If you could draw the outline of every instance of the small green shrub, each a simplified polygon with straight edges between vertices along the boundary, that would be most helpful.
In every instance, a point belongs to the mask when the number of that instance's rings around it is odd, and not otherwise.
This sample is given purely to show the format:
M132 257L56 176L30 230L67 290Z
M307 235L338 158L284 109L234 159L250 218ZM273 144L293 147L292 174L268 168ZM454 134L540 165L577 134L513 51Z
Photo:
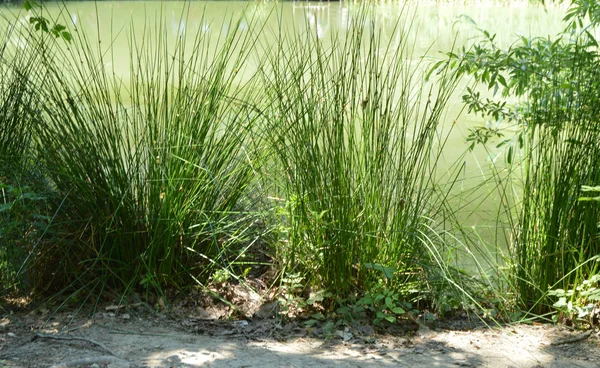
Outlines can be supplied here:
M572 324L587 324L592 327L600 324L600 274L595 274L580 282L578 286L568 290L560 289L549 290L547 295L559 298L552 306L558 310L560 314L555 314L552 319L556 322L560 321Z

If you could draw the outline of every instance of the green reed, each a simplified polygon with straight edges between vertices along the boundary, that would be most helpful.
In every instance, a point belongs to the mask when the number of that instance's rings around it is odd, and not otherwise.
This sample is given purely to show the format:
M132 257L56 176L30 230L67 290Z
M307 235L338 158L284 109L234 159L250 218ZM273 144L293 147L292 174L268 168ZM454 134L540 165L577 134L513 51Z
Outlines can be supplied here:
M250 139L257 114L249 107L250 98L239 87L238 73L256 39L252 32L241 33L238 21L230 20L228 32L213 38L201 31L194 35L180 33L172 45L168 43L167 30L162 23L148 24L138 37L135 29L130 29L129 44L130 75L126 78L117 76L109 65L117 51L110 47L110 40L88 39L85 32L73 29L73 42L66 44L40 33L34 51L43 56L40 64L44 77L36 80L36 88L43 105L34 126L40 158L54 187L65 199L63 210L63 226L70 230L61 253L67 255L54 260L67 280L98 280L117 287L179 285L192 278L205 280L215 266L228 267L231 259L236 257L249 227L248 208L243 207L240 200L254 179L252 160L257 142Z
M549 289L574 289L585 279L598 273L598 262L591 262L600 252L598 241L598 218L600 209L592 203L579 201L581 187L600 181L598 166L599 151L598 140L599 93L597 40L591 30L599 24L598 14L583 1L573 0L564 19L565 28L556 39L523 37L505 50L499 48L492 33L484 30L480 42L472 48L449 54L450 65L461 73L473 75L477 82L494 91L494 99L483 98L477 89L469 89L463 98L470 111L482 114L498 124L513 122L511 136L500 143L496 148L506 148L506 161L504 167L497 166L491 171L499 201L499 213L507 216L510 234L508 252L503 260L507 269L499 275L517 305L527 311L542 314L549 311L553 302L548 293ZM506 133L491 126L476 128L468 138L473 144L484 144ZM521 98L515 105L508 105L505 100L506 96L517 96Z
M520 296L526 305L534 305L537 312L543 312L550 301L545 297L549 288L570 289L588 276L598 272L597 263L593 262L580 267L593 257L600 254L600 246L598 242L598 220L600 216L600 208L594 203L579 201L581 187L600 181L600 170L598 163L600 152L598 141L600 137L598 97L597 68L582 67L576 59L573 64L567 67L572 74L559 77L547 87L557 98L550 100L530 100L531 113L535 120L528 132L524 173L523 194L518 221L515 225L513 252L515 269L514 273ZM565 92L564 87L567 80L571 90Z
M444 142L438 135L445 105L454 88L454 80L445 74L436 86L425 86L419 60L411 56L408 29L398 23L389 43L383 42L376 24L365 9L352 19L345 34L334 34L329 41L318 38L316 29L293 35L279 34L279 48L269 53L263 75L271 103L268 110L268 140L275 155L279 171L286 235L280 256L288 272L297 273L306 278L310 284L325 288L344 298L350 292L368 289L368 284L382 275L373 269L388 267L409 280L419 272L410 272L429 259L428 242L438 237L431 236L433 224L438 219L441 198L435 193L437 161L440 157Z
M57 198L55 234L59 239L39 252L39 267L49 288L70 285L72 289L101 291L108 287L123 288L172 286L183 287L192 282L203 282L219 267L237 278L241 271L232 267L252 245L275 242L272 237L258 237L256 212L273 222L264 231L280 236L272 258L281 262L285 276L302 275L312 287L333 291L340 300L355 292L362 295L376 285L397 288L417 299L449 295L449 290L466 290L457 279L463 277L447 262L455 240L441 228L450 217L447 197L455 177L439 170L448 129L442 127L446 105L458 81L445 70L433 84L426 81L421 58L412 54L408 10L386 43L367 7L356 13L347 30L322 41L314 30L289 34L278 29L276 44L263 45L258 40L267 33L249 18L249 31L242 31L241 20L231 20L221 35L181 33L170 45L163 24L147 24L141 36L129 29L129 76L117 76L111 66L117 59L110 40L89 39L85 31L72 29L73 41L66 42L47 33L32 33L28 53L36 56L36 73L32 74L32 92L41 103L29 118L37 161ZM265 211L266 197L279 197L279 205ZM265 52L253 60L253 52Z
M18 25L10 21L5 28L0 31L3 42L0 45L0 168L5 169L9 166L16 167L24 160L31 145L30 124L31 120L30 116L36 109L37 101L32 80L36 80L36 68L39 57L35 54L24 52L14 52L13 48L18 47L19 43L24 42L24 35L18 30Z

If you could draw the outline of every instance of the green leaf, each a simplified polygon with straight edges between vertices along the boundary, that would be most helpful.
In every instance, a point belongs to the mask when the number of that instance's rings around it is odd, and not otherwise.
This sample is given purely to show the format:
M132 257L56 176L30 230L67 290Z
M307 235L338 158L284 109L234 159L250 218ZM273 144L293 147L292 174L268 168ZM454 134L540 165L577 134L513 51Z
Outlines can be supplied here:
M594 293L592 294L587 298L591 301L600 301L600 293Z
M64 31L62 33L61 31L61 36L65 41L70 42L72 41L72 36L70 32Z
M399 307L393 307L395 308L391 308L391 311L396 314L399 315L405 314L406 312L403 308Z
M309 327L313 326L318 323L318 321L314 319L311 319L304 322L305 327L306 326Z
M430 68L425 77L425 81L429 81L431 75L435 72L437 72L441 65L448 62L445 60L441 60L437 62L431 67Z
M506 81L504 77L500 74L498 74L498 81L503 87L508 88L508 86Z
M385 314L381 312L377 312L377 319L375 320L385 320L391 323L395 323L396 321L396 317L391 315Z
M60 32L66 29L67 28L63 25L59 24L55 24L52 29L53 32Z
M392 316L386 316L385 319L386 320L391 323L395 323L396 321L396 317Z
M553 304L553 307L558 308L563 308L567 306L567 302L565 297L561 297L557 302Z
M41 4L39 3L35 0L24 0L23 5L24 9L27 11L28 11L34 8L34 7L41 8Z
M373 304L373 300L369 293L367 294L358 301L357 304L362 305L371 305Z
M386 307L390 310L392 310L395 306L391 297L389 297L389 296L385 298L385 303Z
M382 272L387 279L391 280L394 278L394 274L397 270L395 268L389 267L384 266L380 264L365 263L364 266L367 269L372 269L377 270Z

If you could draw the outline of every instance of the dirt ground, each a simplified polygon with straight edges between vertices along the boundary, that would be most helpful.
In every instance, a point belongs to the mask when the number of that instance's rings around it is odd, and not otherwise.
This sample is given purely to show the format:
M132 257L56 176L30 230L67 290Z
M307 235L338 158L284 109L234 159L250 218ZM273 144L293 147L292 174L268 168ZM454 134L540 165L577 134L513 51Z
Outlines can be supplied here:
M232 321L211 320L200 314L174 317L170 315L158 313L143 314L109 306L92 317L79 317L82 313L52 313L47 310L6 314L0 320L0 367L90 367L94 368L157 367L412 367L600 367L600 334L596 331L571 331L565 327L544 325L520 325L497 328L482 327L465 330L465 323L455 321L444 326L398 328L395 332L377 332L370 326L342 327L307 327L301 322L283 322L271 317Z

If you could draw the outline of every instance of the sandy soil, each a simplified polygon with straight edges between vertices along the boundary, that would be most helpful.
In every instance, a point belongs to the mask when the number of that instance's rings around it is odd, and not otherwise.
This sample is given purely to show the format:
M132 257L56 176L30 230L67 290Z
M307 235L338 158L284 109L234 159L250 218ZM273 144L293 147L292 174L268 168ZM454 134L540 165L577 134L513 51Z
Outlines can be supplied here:
M370 326L342 327L326 330L305 327L300 321L283 324L272 318L227 322L188 317L173 318L158 313L146 316L113 312L96 313L93 318L82 318L66 313L48 316L33 312L7 315L0 319L0 367L108 367L112 368L135 367L412 367L600 367L600 334L596 331L570 331L564 327L544 325L523 325L494 328L481 327L476 329L466 330L450 326L431 328L423 326L391 334L376 333Z

